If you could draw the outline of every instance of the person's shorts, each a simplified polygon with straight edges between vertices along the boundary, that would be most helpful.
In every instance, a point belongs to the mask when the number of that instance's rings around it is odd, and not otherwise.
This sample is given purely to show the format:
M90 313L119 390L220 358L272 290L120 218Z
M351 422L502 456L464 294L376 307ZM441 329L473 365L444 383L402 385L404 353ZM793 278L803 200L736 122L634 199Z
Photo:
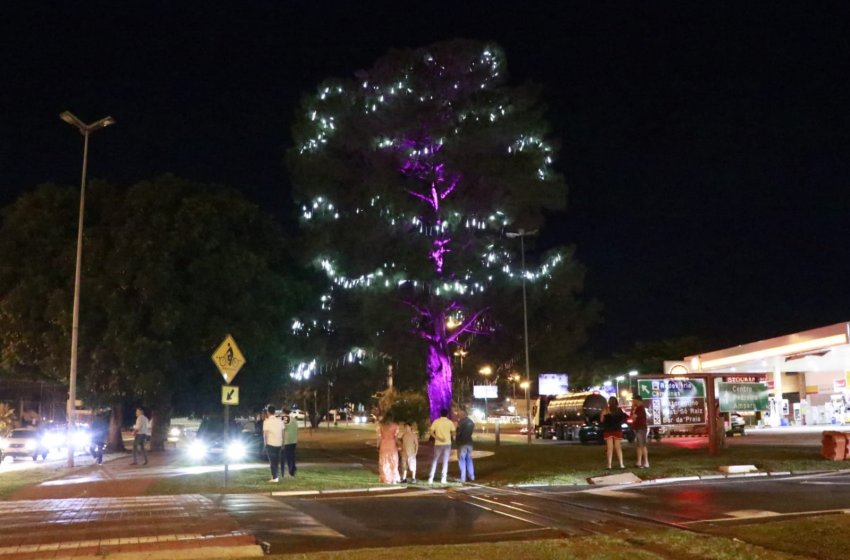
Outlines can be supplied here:
M614 430L612 431L604 431L603 434L603 439L615 438L616 440L622 439L623 435L621 430Z
M642 429L634 429L635 434L635 438L637 446L641 447L645 447L647 444L647 435L648 431L647 427Z

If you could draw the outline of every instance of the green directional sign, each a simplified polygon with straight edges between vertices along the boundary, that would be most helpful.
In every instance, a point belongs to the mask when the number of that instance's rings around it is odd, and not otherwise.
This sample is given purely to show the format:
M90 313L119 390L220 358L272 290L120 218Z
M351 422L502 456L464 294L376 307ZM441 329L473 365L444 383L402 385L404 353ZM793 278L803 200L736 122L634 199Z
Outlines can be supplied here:
M665 378L638 379L638 392L644 400L647 411L648 425L653 426L680 426L704 424L706 420L705 381L701 379L673 378Z
M766 383L738 383L721 382L717 383L719 404L721 412L745 411L749 412L762 411L768 410L768 389Z

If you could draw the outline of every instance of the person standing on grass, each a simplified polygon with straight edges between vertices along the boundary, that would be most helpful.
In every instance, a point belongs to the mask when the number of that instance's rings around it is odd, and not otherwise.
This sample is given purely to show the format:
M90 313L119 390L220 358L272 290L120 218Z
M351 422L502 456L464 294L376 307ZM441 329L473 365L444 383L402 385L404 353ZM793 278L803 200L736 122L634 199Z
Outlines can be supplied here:
M458 449L458 460L460 472L460 482L466 482L468 478L470 481L474 481L475 477L472 454L473 448L473 435L475 428L475 424L468 416L465 410L459 411L459 419L457 427L457 434L456 441Z
M136 421L134 426L133 459L131 465L138 465L137 452L140 450L144 460L144 465L148 464L147 452L145 445L148 436L149 428L149 420L145 415L142 407L137 407L135 412L136 416Z
M612 456L615 451L621 469L625 468L622 455L621 441L623 436L622 431L622 425L627 418L624 412L619 408L617 398L613 396L608 399L608 406L602 411L601 420L603 435L606 445L607 470L612 468Z
M298 424L291 411L286 410L287 418L284 428L284 433L283 452L287 468L290 476L295 477L297 468L296 465L296 449L298 437Z
M441 417L435 420L430 427L430 434L435 439L433 459L428 483L432 485L438 462L442 459L442 470L441 483L446 485L447 481L448 462L451 451L452 438L455 436L455 427L453 422L448 419L448 410L442 408L441 413Z
M414 430L411 421L404 424L401 440L401 446L402 468L403 472L401 482L405 483L408 482L408 469L410 472L410 481L416 483L417 456L419 445L419 437L418 430Z
M648 425L647 420L647 415L642 396L636 395L633 398L632 418L633 418L632 426L635 433L635 438L637 453L636 467L640 468L649 468L647 440Z
M279 472L282 472L281 455L281 448L283 444L283 439L284 425L282 420L275 415L276 410L274 406L270 405L267 408L267 416L263 423L263 439L268 459L270 464L271 476L270 483L275 483L279 482Z
M379 480L381 483L396 484L400 482L399 470L399 454L397 442L398 434L398 425L393 421L393 417L391 413L387 412L381 420L377 428L378 436L379 462Z

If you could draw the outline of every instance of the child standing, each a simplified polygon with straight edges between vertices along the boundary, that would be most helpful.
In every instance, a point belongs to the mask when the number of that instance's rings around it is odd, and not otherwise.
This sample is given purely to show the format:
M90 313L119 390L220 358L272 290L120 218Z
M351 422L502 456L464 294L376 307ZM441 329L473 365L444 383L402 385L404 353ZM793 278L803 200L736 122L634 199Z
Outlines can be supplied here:
M413 426L409 421L404 424L401 440L402 468L402 483L408 482L407 471L410 470L411 478L412 483L416 481L416 469L417 463L416 458L418 450L419 444L418 432L413 430Z

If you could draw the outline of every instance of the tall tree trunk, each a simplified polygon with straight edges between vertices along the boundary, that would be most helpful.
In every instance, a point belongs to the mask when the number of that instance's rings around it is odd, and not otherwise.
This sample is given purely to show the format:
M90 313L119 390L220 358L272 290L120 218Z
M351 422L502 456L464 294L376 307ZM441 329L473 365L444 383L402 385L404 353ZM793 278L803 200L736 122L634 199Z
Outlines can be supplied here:
M123 403L117 402L112 405L108 430L107 449L112 452L117 452L126 451L124 444L121 430L123 421Z
M150 449L160 451L164 450L171 419L171 408L166 402L162 402L160 405L152 409L151 414L152 427L151 444Z
M432 421L441 416L441 411L446 410L452 417L452 375L451 362L447 344L438 342L429 345L428 350L427 365L429 377L428 390L430 417Z

